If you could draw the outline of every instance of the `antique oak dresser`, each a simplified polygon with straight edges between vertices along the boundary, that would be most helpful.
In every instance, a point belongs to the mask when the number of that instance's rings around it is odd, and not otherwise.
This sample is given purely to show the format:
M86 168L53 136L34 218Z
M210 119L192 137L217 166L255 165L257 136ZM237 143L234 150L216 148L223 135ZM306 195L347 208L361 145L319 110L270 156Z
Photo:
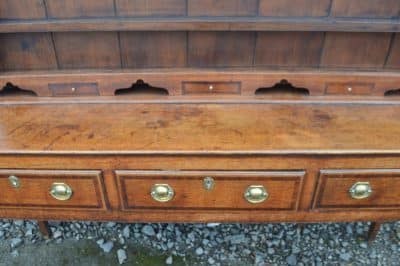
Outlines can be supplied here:
M45 220L74 220L168 222L295 222L373 221L372 236L380 222L400 219L400 36L400 0L57 0L0 0L0 217Z

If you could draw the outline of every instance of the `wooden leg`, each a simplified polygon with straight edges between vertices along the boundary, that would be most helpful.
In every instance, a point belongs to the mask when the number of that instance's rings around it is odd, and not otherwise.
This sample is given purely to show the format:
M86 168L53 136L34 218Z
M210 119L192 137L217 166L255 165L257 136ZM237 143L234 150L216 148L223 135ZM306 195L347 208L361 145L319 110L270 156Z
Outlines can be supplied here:
M373 242L376 238L376 237L379 232L381 225L381 223L379 222L372 222L369 229L367 238L368 242Z
M303 223L299 223L298 225L297 223L297 228L300 235L302 235L305 227L307 225Z
M51 231L47 221L38 221L38 223L39 229L45 239L49 239L51 236Z

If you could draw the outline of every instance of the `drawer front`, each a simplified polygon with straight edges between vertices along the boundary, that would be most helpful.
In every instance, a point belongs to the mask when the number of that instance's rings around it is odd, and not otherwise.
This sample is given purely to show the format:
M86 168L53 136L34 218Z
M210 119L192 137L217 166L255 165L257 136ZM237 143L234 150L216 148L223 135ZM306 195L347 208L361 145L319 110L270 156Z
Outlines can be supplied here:
M241 88L241 83L239 82L183 82L183 94L240 94Z
M201 171L178 171L174 172L168 171L116 171L123 209L125 210L136 209L166 208L171 209L207 209L211 210L226 209L230 210L253 209L278 210L292 210L296 209L299 193L304 175L304 171L272 172L237 172L215 171L211 172ZM162 202L158 201L153 197L156 190L159 185L164 186L168 186L172 193L171 197ZM245 197L246 192L249 199L253 201L255 199L251 193L259 191L264 189L266 194L264 199L256 198L257 203L250 203Z
M0 198L0 208L10 207L27 208L33 208L37 207L44 208L68 208L91 209L104 209L106 204L104 196L103 181L100 171L84 171L36 170L0 170L0 185L1 189Z
M99 95L98 88L98 84L96 83L64 83L60 84L49 84L49 88L51 91L53 96L63 97L70 96L95 96Z
M400 169L389 169L385 170L379 169L355 169L353 170L321 170L314 208L326 209L347 208L400 208Z
M329 95L369 95L372 91L374 87L374 84L368 83L328 83L326 86L326 94Z

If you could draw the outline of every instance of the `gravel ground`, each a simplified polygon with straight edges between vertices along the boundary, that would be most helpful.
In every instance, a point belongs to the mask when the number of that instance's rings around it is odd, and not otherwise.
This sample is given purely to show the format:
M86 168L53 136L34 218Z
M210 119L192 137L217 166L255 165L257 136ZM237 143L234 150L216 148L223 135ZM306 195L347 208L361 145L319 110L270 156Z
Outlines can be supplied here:
M97 261L112 260L105 265L115 264L144 265L291 265L400 265L400 222L384 224L375 242L368 244L365 240L369 223L313 224L305 224L302 231L297 224L130 224L86 222L51 222L52 238L45 241L39 232L35 221L9 220L0 220L0 265L23 265L27 256L31 265L51 265L42 260L47 257L36 250L47 249L50 254L56 253L65 257L61 264L66 265L88 264L98 265ZM68 250L75 245L81 253ZM86 257L86 261L80 261L75 258Z

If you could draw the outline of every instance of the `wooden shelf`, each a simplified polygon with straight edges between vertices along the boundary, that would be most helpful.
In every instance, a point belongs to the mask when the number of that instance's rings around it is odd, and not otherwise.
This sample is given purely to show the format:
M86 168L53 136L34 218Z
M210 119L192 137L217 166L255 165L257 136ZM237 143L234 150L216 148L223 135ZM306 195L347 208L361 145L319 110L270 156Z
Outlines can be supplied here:
M29 20L12 20L0 22L0 33L25 32L59 32L82 31L329 31L352 32L400 32L400 20L396 19L354 19L332 18L282 18L260 17L219 17L215 18L205 17L199 17L193 18L186 17L180 18L113 18L91 19Z

